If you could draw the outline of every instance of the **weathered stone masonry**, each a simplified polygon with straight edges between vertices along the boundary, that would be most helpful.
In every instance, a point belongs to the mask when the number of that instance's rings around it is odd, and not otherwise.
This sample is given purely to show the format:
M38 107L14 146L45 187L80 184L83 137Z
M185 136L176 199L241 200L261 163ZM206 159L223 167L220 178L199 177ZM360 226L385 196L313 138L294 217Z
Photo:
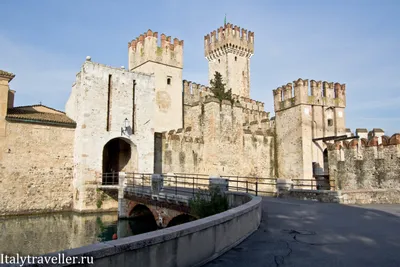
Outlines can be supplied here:
M345 115L344 111L346 103L345 94L345 84L323 82L319 81L298 79L298 80L280 87L273 91L274 96L275 120L277 155L277 176L282 178L299 179L312 179L314 174L313 171L313 163L317 164L322 173L327 172L329 166L324 166L324 158L323 154L327 146L323 141L315 141L312 139L334 136L345 135Z
M73 87L66 109L67 113L77 124L74 142L74 210L99 210L96 206L98 199L97 185L101 182L101 174L103 170L103 151L106 144L116 138L123 138L130 146L131 154L128 163L120 170L114 171L139 172L152 172L154 164L153 158L154 152L154 100L155 96L154 89L154 77L150 75L131 72L120 68L113 68L86 60L77 76L77 80ZM135 131L121 137L121 129L124 125L124 119L135 117L136 121L128 120L131 128ZM107 104L110 100L112 106L109 116L111 120L109 132L106 128L107 122ZM102 204L102 209L116 208L116 202L111 200ZM108 89L111 83L112 98L108 101ZM135 97L135 111L133 107L133 93Z
M386 136L382 136L382 143L378 145L378 137L374 137L369 140L364 138L360 139L355 139L350 142L337 142L329 145L329 172L331 179L335 180L337 188L343 191L346 203L385 203L400 202L400 134L396 134L391 137Z
M0 175L0 215L49 211L71 210L73 206L72 196L73 188L72 180L73 160L73 143L74 129L69 128L49 126L31 123L11 122L7 122L7 135L6 140L7 146L2 149L2 159L0 163L1 170Z
M163 144L163 172L204 173L210 173L230 175L269 177L274 177L273 166L273 158L274 144L267 112L265 114L266 118L248 123L244 119L246 109L239 103L232 104L228 101L224 101L220 104L218 100L210 96L190 107L192 114L192 120L185 120L189 125L184 129L180 129L164 132L162 136Z

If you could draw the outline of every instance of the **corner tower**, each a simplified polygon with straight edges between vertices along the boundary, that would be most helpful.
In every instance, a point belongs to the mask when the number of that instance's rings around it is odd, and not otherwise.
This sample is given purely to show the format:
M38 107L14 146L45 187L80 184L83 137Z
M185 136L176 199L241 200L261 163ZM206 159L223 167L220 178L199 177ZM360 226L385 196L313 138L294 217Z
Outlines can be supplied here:
M326 140L332 140L346 135L345 124L345 111L346 103L345 84L297 79L299 80L287 84L273 90L274 100L276 136L277 156L278 167L277 172L279 178L304 179L310 180L315 175L327 174L326 156L324 152L327 147Z
M173 39L173 43L171 43L171 37L161 33L161 39L158 38L158 32L148 31L128 43L129 71L138 72L148 74L155 74L155 80L156 103L155 112L155 131L159 132L182 127L182 93L183 89L182 80L183 58L183 41L176 38Z
M209 63L209 81L214 78L214 75L216 71L221 73L227 89L232 89L232 93L243 97L250 98L250 59L254 52L254 33L228 23L204 37L204 44L205 56Z

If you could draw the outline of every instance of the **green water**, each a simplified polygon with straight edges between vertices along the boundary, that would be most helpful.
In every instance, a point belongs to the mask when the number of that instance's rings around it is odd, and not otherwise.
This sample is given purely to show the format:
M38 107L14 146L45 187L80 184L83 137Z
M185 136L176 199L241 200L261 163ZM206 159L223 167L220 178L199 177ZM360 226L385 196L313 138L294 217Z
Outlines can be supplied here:
M65 213L28 216L22 216L0 219L0 254L11 255L41 255L47 253L61 251L67 249L75 248L100 242L111 240L114 234L117 234L118 238L149 232L157 229L156 222L152 216L143 217L127 220L122 220L118 221L117 215L114 211L114 213L88 214Z

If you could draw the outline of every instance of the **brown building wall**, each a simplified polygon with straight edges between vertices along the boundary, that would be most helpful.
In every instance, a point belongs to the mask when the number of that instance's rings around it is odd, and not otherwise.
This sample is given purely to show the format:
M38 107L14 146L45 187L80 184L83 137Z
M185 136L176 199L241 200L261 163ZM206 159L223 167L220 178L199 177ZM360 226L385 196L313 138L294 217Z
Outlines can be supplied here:
M73 166L73 147L74 129L70 128L58 127L34 124L10 122L6 122L6 132L5 143L1 150L0 177L0 215L52 211L68 210L72 209L73 186L72 182Z

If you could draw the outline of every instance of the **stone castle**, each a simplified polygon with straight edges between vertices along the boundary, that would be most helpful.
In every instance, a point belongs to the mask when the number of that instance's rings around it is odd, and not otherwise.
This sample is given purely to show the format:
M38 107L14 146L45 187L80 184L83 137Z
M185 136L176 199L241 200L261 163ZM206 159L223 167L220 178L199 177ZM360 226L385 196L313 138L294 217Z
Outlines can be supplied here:
M224 99L221 103L213 95L209 87L182 79L184 41L149 30L128 44L129 66L116 68L93 62L88 56L76 77L64 112L41 105L13 107L15 92L8 87L15 74L0 70L0 194L0 215L66 210L87 211L115 209L117 202L109 197L99 208L96 204L101 197L97 186L102 183L102 173L116 172L165 173L195 173L268 178L281 178L308 181L319 177L330 178L339 190L352 190L354 203L361 194L381 194L385 199L388 189L399 188L400 134L387 137L381 129L357 129L355 136L345 125L346 84L299 79L273 90L275 116L264 110L264 103L250 99L250 60L254 53L254 33L228 23L204 37L204 49L209 68L209 80L213 79L216 71L221 73L227 88L233 90L234 104Z

